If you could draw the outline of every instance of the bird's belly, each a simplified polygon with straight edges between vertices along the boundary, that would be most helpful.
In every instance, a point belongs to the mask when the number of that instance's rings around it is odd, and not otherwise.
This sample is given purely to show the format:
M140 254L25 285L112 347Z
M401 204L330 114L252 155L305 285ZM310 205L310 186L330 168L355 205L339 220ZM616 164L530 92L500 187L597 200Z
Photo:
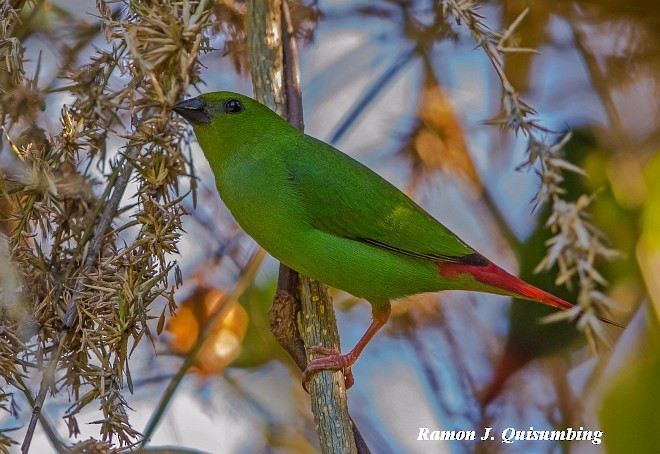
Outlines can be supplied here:
M277 245L273 248L263 245L273 256L288 266L304 274L336 288L366 299L373 303L382 303L406 296L426 292L442 290L442 282L433 264L384 250L352 240L335 236L321 231L311 229L304 235L292 235L286 243Z
M275 258L296 271L358 297L364 298L373 303L382 303L405 296L421 293L441 290L443 281L438 274L436 266L432 263L384 250L367 244L333 235L310 227L295 210L281 206L278 211L271 206L254 206L252 210L239 210L234 215L242 229Z

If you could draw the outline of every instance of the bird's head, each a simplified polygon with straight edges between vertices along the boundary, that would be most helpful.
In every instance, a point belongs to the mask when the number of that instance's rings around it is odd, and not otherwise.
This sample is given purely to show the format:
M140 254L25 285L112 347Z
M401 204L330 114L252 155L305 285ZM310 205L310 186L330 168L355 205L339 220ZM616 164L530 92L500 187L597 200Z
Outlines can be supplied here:
M173 110L185 119L193 126L196 135L201 144L206 139L220 140L226 142L235 139L249 140L261 136L270 126L286 124L278 115L265 106L249 97L234 92L212 92L182 101L173 106Z

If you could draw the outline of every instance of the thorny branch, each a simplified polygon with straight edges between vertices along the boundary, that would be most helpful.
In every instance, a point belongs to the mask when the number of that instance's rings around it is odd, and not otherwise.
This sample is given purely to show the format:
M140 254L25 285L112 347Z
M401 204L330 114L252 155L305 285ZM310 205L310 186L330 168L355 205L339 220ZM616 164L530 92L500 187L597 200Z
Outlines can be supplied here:
M492 65L502 85L502 101L503 117L491 122L526 136L528 159L519 168L534 168L541 179L541 186L535 198L535 204L550 203L553 212L545 225L555 234L547 243L548 251L536 270L549 269L556 264L560 268L556 283L570 285L573 278L577 277L579 288L578 304L573 310L556 314L546 319L553 320L577 317L580 312L585 311L578 324L595 347L595 339L606 340L604 329L598 318L599 314L606 313L613 304L598 288L607 284L594 265L599 258L608 260L616 256L616 252L606 247L604 235L590 222L587 209L594 196L583 195L577 201L568 201L563 198L565 192L561 185L564 179L563 172L568 171L584 174L582 169L564 160L561 156L562 149L570 138L570 131L553 144L549 143L547 136L555 133L540 125L534 117L536 113L532 107L523 101L507 77L504 68L504 55L508 53L521 53L537 52L533 49L521 48L510 44L514 32L526 15L527 9L503 32L494 32L484 24L476 3L472 1L444 0L445 13L450 13L469 30L477 45L482 48Z
M21 18L20 2L0 5L0 50L2 57L0 79L1 116L14 160L3 168L0 183L0 242L6 245L8 260L0 269L0 286L4 292L0 314L3 330L1 374L5 382L22 390L26 374L42 371L41 387L34 400L24 391L34 410L21 449L27 453L48 392L66 391L74 401L65 416L71 435L78 434L77 414L90 403L99 401L103 418L98 422L104 443L117 439L120 446L130 447L140 435L130 425L123 387L133 388L127 360L141 339L150 337L147 310L161 295L169 301L164 310L174 307L168 275L176 269L176 285L180 280L176 263L169 258L177 249L183 211L179 186L191 173L180 123L171 119L170 107L179 100L188 87L199 82L198 54L208 49L205 31L213 10L203 1L97 2L100 25L90 33L103 32L109 49L95 49L87 65L71 66L75 56L91 39L87 24L62 14L60 26L87 30L61 39L62 61L68 65L56 69L65 86L43 89L39 82L40 64L31 80L24 77L22 43L13 35L19 29L24 33L38 6ZM62 131L50 138L39 125L49 94L67 90L74 102L61 110ZM125 144L123 153L111 155L109 150L121 139ZM137 189L130 203L126 203L124 192L133 183ZM95 188L99 181L107 181L102 195ZM2 403L13 397L2 391ZM13 443L3 435L2 445Z

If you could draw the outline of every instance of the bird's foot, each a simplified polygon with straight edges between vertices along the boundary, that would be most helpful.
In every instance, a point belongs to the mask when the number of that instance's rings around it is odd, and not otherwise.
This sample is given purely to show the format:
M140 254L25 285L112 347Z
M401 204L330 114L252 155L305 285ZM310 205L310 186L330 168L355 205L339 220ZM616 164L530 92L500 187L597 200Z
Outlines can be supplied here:
M313 374L321 370L342 370L344 376L346 389L349 389L354 383L354 378L351 369L351 367L358 357L351 353L343 354L338 350L321 346L314 346L309 348L316 353L324 356L313 359L308 365L302 375L302 384L304 389L308 392L307 384Z

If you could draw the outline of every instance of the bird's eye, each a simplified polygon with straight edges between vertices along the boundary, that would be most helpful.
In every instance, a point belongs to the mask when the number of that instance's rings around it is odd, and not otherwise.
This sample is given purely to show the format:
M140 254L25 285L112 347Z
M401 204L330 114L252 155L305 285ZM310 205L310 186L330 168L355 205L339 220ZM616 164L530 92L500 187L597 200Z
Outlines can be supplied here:
M224 107L224 111L227 113L232 114L236 114L241 112L245 109L243 105L239 100L235 99L230 99L225 102Z

